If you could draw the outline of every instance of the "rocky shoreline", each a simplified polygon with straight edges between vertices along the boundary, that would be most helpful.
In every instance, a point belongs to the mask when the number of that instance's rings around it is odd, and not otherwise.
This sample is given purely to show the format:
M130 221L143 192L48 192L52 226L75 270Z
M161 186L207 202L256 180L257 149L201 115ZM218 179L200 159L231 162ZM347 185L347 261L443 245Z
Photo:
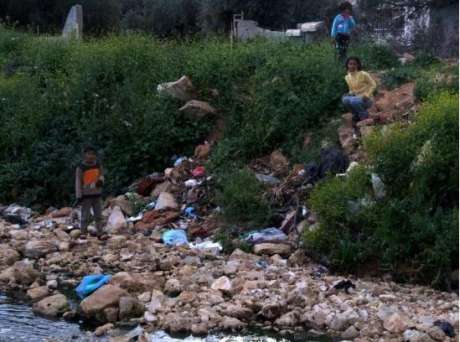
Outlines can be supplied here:
M0 282L2 291L26 294L36 313L55 317L62 316L66 319L80 318L101 326L94 331L96 335L110 334L113 326L123 321L141 325L145 330L144 334L160 329L173 333L190 333L202 335L219 330L240 331L248 327L256 327L262 330L289 331L312 330L347 340L367 341L458 341L458 294L439 292L427 287L401 284L377 279L349 279L330 274L322 267L313 263L299 250L284 258L279 255L258 255L236 250L230 255L220 255L213 250L193 249L186 247L167 247L154 235L147 237L140 233L111 235L106 241L91 237L80 239L78 230L65 231L65 223L68 218L55 218L56 229L34 229L32 224L22 228L5 221L0 221ZM58 289L76 287L83 277L89 274L112 274L111 281L83 300L76 311L69 308L69 299ZM447 336L453 326L455 337Z

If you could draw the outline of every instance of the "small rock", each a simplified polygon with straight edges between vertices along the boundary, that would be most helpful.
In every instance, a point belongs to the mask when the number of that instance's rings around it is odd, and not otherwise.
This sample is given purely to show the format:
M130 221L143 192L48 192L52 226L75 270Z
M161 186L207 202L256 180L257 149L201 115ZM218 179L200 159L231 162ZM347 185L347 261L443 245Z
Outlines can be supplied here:
M405 331L408 327L408 318L403 315L399 313L395 312L387 317L383 322L383 325L385 329L391 332L396 333L401 333Z
M135 317L139 317L143 315L145 310L144 306L140 301L133 297L128 296L124 296L120 298L119 303L119 315L121 320L127 320L130 318Z
M426 334L422 332L416 330L410 329L404 331L403 338L404 338L404 342L433 342L433 340Z
M174 296L180 294L181 290L182 292L182 288L181 284L178 279L172 278L171 278L167 280L164 287L164 290L167 295Z
M99 314L107 308L117 306L121 297L128 296L128 293L124 290L116 286L108 284L98 289L93 293L87 297L80 303L80 307L83 313L87 317L91 317ZM118 315L118 308L117 313Z
M222 329L226 330L237 331L242 329L245 325L244 323L237 319L232 317L224 317L221 322L220 325Z
M275 321L275 325L283 327L295 327L298 322L298 317L296 312L295 312L292 311L285 314L280 317Z
M34 240L26 243L24 253L26 257L33 258L40 258L45 256L50 253L54 252L58 249L57 248L55 244L51 242L42 240Z
M56 289L58 288L58 284L57 280L53 279L48 281L47 280L46 286L50 289Z
M0 244L0 265L5 266L10 266L20 259L20 256L18 252L7 245L6 244L2 244L1 246Z
M37 287L31 288L27 291L27 295L31 300L33 302L39 301L49 295L49 290L47 286L41 286Z
M100 337L105 335L111 330L115 327L114 326L112 323L108 323L106 324L105 324L96 328L95 333L94 331L95 336L96 336Z
M269 255L273 255L278 254L284 256L288 256L291 252L291 246L287 244L279 243L259 243L261 244L256 244L254 247L254 252L255 254L264 255L264 254Z
M47 297L41 300L33 305L33 312L39 314L46 316L53 317L57 317L63 313L68 309L68 303L67 299L64 295L60 294L55 294L55 295Z
M228 277L224 276L222 276L213 282L211 286L211 289L216 290L216 291L219 290L223 292L230 292L232 289L232 283Z
M80 237L81 233L82 232L78 229L73 229L75 230L70 231L70 236L74 239L78 239Z
M342 338L348 340L352 340L359 336L359 331L353 326L351 326L347 328L341 335Z

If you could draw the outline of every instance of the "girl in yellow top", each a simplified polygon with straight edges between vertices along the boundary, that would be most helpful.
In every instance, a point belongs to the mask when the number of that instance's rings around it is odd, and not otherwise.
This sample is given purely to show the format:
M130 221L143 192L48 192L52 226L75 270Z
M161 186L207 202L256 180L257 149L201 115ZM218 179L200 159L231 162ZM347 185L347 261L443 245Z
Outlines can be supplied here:
M360 59L356 57L349 57L346 62L346 66L348 73L345 78L349 88L349 93L343 96L342 101L346 108L352 112L353 116L353 122L356 123L369 117L368 110L372 105L372 101L371 98L377 86L376 82L372 78L368 73L362 70L362 65Z

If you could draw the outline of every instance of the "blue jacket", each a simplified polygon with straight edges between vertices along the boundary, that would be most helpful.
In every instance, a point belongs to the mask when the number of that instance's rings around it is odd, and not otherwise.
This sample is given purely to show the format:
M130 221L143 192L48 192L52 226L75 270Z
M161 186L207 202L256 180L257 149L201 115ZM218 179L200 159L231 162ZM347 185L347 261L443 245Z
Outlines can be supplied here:
M333 38L335 38L338 33L340 33L350 35L352 30L356 25L356 23L353 17L351 16L346 19L340 14L338 14L335 18L332 25L331 36Z

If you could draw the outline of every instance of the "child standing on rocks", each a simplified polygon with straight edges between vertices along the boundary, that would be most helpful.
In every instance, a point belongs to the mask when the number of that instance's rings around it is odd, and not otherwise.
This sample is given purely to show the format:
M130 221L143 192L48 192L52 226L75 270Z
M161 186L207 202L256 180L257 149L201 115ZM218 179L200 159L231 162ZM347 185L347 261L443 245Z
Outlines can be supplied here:
M338 52L339 58L343 63L347 55L347 50L349 45L351 33L355 27L356 23L352 15L352 7L351 3L346 1L342 3L339 7L340 13L334 19L332 26L331 32L331 36L335 43Z
M75 184L75 188L77 204L81 204L81 235L87 235L87 228L91 220L91 209L93 212L97 230L97 235L101 235L102 231L102 190L104 179L102 167L98 159L96 150L92 147L86 147L83 152L83 159L76 169Z

